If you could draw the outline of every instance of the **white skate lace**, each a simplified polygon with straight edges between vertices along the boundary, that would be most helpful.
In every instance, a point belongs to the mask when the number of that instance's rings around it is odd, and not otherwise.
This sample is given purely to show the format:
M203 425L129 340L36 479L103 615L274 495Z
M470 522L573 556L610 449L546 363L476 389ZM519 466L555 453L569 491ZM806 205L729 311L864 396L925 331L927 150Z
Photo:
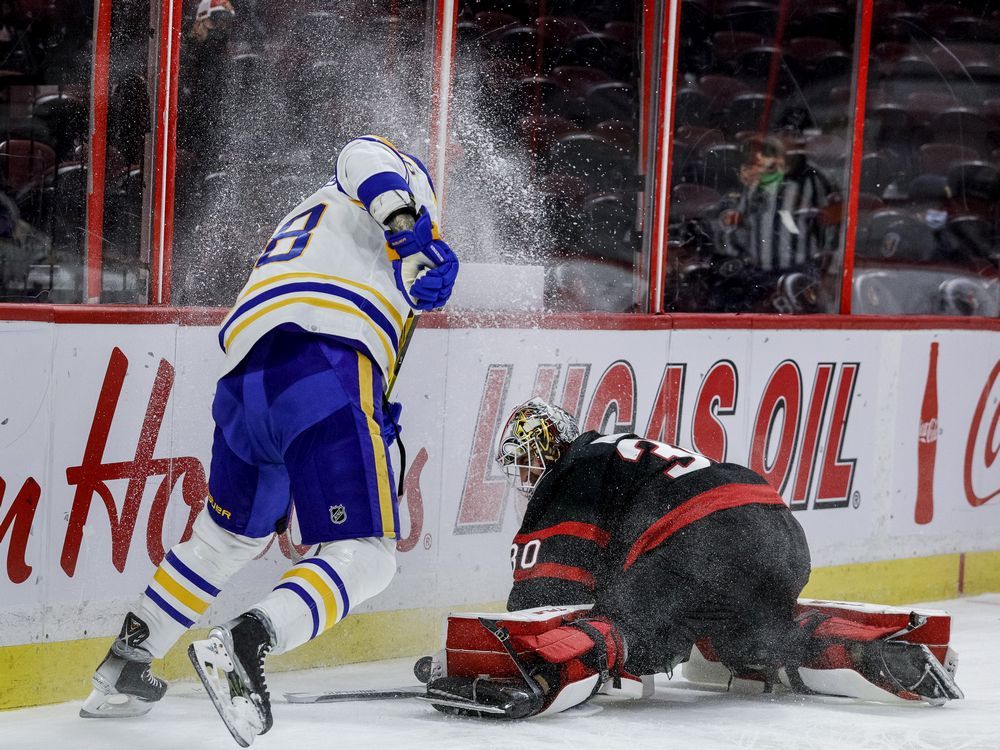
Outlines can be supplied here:
M148 668L142 672L141 676L143 680L147 682L151 685L157 687L161 686L161 682L159 679L152 675L151 671Z

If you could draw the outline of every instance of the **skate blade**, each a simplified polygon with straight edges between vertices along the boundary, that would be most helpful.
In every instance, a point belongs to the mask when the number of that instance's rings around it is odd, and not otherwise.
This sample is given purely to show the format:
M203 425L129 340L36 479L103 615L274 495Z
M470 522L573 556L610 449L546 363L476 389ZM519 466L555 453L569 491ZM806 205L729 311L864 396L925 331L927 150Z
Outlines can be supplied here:
M94 689L80 708L79 714L81 718L131 718L145 715L152 709L153 703L129 695L118 693L107 693Z
M223 683L219 673L232 672L235 667L232 651L231 638L224 638L229 634L214 628L208 639L192 643L188 649L188 654L198 676L210 697L219 715L235 741L242 747L249 747L264 727L256 707L244 697L232 697L227 683Z

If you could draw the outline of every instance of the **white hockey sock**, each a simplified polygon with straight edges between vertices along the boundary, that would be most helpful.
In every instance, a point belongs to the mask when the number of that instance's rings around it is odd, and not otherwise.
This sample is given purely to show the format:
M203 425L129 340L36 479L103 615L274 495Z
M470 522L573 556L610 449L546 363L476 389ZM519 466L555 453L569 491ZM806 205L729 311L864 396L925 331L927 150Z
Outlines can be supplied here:
M205 612L229 578L260 552L268 541L267 537L258 539L237 535L220 528L205 511L196 520L191 538L172 547L157 570L142 596L138 615L149 627L150 635L142 644L155 658L162 658L173 645Z
M301 561L286 572L280 582L264 600L252 608L266 614L273 626L277 642L272 653L279 654L293 649L316 637L344 618L351 608L376 595L386 588L395 574L395 540L374 537L325 543L317 555Z

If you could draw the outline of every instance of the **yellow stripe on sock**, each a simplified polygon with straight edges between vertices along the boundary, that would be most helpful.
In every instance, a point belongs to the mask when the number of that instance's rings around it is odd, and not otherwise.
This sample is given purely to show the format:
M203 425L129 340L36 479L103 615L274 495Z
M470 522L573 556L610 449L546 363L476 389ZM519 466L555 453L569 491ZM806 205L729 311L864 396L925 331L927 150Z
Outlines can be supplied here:
M396 537L391 489L384 442L379 424L374 420L373 379L372 369L375 365L366 357L358 352L358 365L361 405L366 418L374 456L383 536L389 538Z
M192 593L176 580L162 567L159 567L154 575L154 580L173 597L191 610L200 615L206 611L210 603L203 600Z
M339 615L339 608L335 597L331 588L320 575L308 566L295 566L289 570L282 576L282 580L290 578L299 578L309 583L320 594L326 609L326 622L319 632L324 632L337 622Z

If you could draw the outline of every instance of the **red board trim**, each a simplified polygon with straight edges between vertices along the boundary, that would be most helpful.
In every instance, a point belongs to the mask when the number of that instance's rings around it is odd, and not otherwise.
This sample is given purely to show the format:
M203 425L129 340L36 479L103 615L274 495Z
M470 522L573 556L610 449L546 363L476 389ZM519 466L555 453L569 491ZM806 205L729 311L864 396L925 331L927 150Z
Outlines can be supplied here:
M1000 331L1000 319L971 317L831 315L692 314L682 313L655 315L624 313L542 313L532 314L466 312L462 313L424 313L420 325L422 329L559 330L595 330L618 331L679 330L962 330ZM107 305L57 305L0 303L0 321L33 321L63 324L119 324L123 325L172 324L213 327L218 326L228 312L228 308Z

